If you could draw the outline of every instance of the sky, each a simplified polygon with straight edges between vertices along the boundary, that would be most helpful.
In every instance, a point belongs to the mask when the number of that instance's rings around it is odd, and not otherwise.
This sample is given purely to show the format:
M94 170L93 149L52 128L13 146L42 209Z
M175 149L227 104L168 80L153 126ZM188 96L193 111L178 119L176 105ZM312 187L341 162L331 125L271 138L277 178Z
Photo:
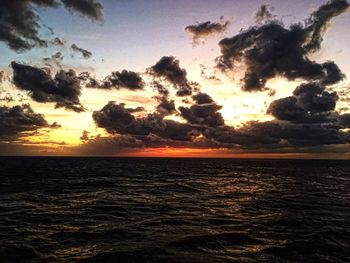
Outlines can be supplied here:
M185 1L157 0L146 1L68 0L18 0L0 3L0 126L0 155L111 156L201 157L294 158L350 158L350 120L349 95L350 53L348 28L350 24L349 3L345 0L272 1L210 0Z

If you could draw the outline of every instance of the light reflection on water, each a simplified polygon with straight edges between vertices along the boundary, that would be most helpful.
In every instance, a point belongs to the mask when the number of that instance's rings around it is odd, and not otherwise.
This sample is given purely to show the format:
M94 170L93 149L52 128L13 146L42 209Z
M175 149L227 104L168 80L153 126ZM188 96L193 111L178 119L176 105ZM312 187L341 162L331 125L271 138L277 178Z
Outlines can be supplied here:
M350 225L348 209L350 205L350 163L342 161L294 161L207 159L141 159L109 158L0 158L0 262L83 262L261 262L288 261L292 262L311 261L348 262L350 248L348 240Z

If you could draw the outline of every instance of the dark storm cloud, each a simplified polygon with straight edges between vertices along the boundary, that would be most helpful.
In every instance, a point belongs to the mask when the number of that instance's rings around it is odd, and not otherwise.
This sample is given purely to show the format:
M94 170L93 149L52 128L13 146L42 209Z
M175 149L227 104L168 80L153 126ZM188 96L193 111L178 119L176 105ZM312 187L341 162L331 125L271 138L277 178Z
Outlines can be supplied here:
M186 70L181 68L180 65L179 60L172 56L163 56L158 62L147 70L147 73L155 78L163 79L167 81L174 86L177 91L176 96L187 96L192 94L192 90L198 84L189 82L187 78L187 74Z
M13 62L11 63L13 70L13 82L19 89L27 91L32 99L35 101L44 103L49 102L55 102L57 108L61 107L78 112L84 111L84 108L81 104L79 98L81 91L80 81L76 75L75 70L67 70L69 71L60 70L53 78L48 70L38 68Z
M260 23L264 21L269 20L275 17L272 13L273 9L274 9L273 7L269 5L264 4L262 5L261 5L259 9L255 15L256 22Z
M89 51L79 47L75 44L73 44L72 43L71 48L74 52L80 53L85 59L89 59L92 55L93 54Z
M217 67L224 71L235 69L238 63L244 62L246 66L246 72L243 81L242 89L245 91L257 91L266 90L265 85L268 80L276 76L282 76L289 80L302 79L309 81L319 81L325 85L334 84L343 79L344 77L336 64L330 61L322 64L312 61L306 56L312 53L319 50L323 39L323 35L331 19L346 11L350 5L344 0L333 0L322 6L309 17L305 25L295 24L286 29L281 22L273 21L252 27L231 38L226 38L220 41L220 46L222 55L216 59L217 63Z
M32 109L28 103L23 105L19 105L12 107L0 106L0 140L12 140L18 137L23 132L35 131L41 128L47 127L49 126L43 115L35 113Z
M295 89L292 96L276 100L271 103L266 113L273 115L276 119L281 120L297 122L327 122L332 116L331 112L334 111L338 97L336 92L327 92L324 87L316 83L310 83L306 84L302 84Z
M72 11L79 12L81 15L86 16L92 19L96 19L100 20L102 17L102 5L93 0L60 0L62 1L54 0L13 0L11 1L0 1L0 41L4 42L13 50L17 52L22 52L30 49L34 47L47 47L48 45L47 41L41 38L39 34L40 27L40 18L35 11L35 7L54 8L59 7L61 1L65 7Z
M191 35L193 45L197 45L201 43L201 42L204 43L206 39L213 36L224 33L227 29L227 28L230 24L229 20L225 22L223 17L221 17L221 21L219 23L215 22L208 21L201 23L196 24L187 26L184 30Z
M190 125L169 120L165 120L162 115L154 113L155 114L150 114L146 117L138 118L131 114L124 104L117 104L114 102L110 102L100 110L93 112L93 118L98 127L105 128L108 133L115 134L120 134L133 136L136 138L144 138L149 135L153 134L162 138L167 139L185 141L190 141L194 138L193 129Z

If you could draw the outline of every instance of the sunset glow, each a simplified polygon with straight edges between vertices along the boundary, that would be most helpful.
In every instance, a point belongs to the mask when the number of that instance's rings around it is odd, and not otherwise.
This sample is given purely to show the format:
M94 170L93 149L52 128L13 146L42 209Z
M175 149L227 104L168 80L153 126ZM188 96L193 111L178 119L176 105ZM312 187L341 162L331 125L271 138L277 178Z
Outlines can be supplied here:
M348 158L348 95L349 83L346 76L350 73L348 35L349 10L347 1L337 0L326 2L322 0L303 1L293 4L281 1L271 1L270 9L263 9L262 1L232 2L223 0L218 2L204 1L188 4L184 1L177 4L167 0L160 2L124 2L118 5L108 1L95 5L92 14L79 9L66 12L64 6L46 8L38 4L22 4L25 11L38 13L37 21L27 21L28 29L38 29L37 36L27 39L20 31L12 30L19 40L4 39L0 44L0 49L4 55L0 63L1 81L0 99L3 107L2 155L87 155L185 157L294 156ZM11 120L9 111L16 108L24 116L23 120ZM124 15L131 10L136 10L133 19ZM33 124L22 124L26 118L32 118ZM245 40L234 42L248 35L253 43ZM300 42L296 42L295 34L300 34Z

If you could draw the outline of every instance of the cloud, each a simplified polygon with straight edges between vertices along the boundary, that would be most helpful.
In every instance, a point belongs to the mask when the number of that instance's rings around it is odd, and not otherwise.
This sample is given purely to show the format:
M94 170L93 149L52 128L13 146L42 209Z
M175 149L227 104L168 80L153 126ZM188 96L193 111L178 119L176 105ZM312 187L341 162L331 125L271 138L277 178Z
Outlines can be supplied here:
M24 132L28 132L35 131L42 128L49 127L49 125L45 119L43 115L35 113L32 109L28 103L23 105L19 105L11 107L4 106L0 106L0 141L14 140L20 136Z
M244 63L247 68L243 80L242 90L247 91L261 91L266 89L265 85L268 80L277 76L282 76L289 80L302 79L309 81L317 81L325 85L334 84L343 79L344 77L337 65L333 62L329 61L325 63L318 63L309 59L308 55L319 50L323 39L323 35L331 19L348 10L349 4L344 0L333 0L322 6L309 17L305 25L295 24L286 29L281 22L273 21L252 27L231 38L226 38L220 41L221 55L216 60L218 68L225 72L236 69L239 64Z
M157 111L161 116L165 116L174 114L177 112L175 107L175 103L174 100L170 100L170 101L166 98L162 97L164 98L160 98L159 101L160 101L157 107Z
M99 81L92 77L89 72L83 72L79 75L79 79L83 81L88 88L109 89L113 88L118 89L124 88L131 90L141 90L145 88L145 83L140 74L135 72L126 70L122 70L121 72L117 71L112 72L111 74L106 77L103 81Z
M89 59L92 55L93 54L89 51L79 47L75 44L73 44L72 43L71 48L74 52L80 53L85 59Z
M8 94L4 95L6 96L1 96L0 99L0 101L4 101L8 103L11 102L15 101L12 95Z
M276 100L271 103L267 111L267 112L279 120L291 121L300 123L313 122L327 122L329 118L332 118L332 112L334 111L338 97L336 92L329 92L325 90L325 87L315 83L309 83L307 84L302 84L295 89L292 96Z
M5 77L5 72L4 71L0 71L0 83L2 83L4 81Z
M154 113L155 114L150 114L146 117L138 118L131 114L130 110L126 108L124 104L116 104L115 102L111 101L99 111L93 111L93 119L98 127L106 129L106 131L112 134L118 134L134 136L139 139L141 138L145 138L153 134L162 138L183 141L190 141L194 138L193 129L190 125L170 120L165 120L162 115Z
M90 141L92 138L89 134L91 133L85 130L84 129L80 138L81 141L86 142Z
M218 112L223 106L218 105L214 102L210 96L204 93L199 93L191 97L197 102L192 105L188 108L189 107L179 107L180 115L190 123L194 125L209 126L213 127L217 126L221 126L225 124L224 120L220 112Z
M54 0L23 0L19 1L0 1L0 40L6 43L8 47L17 52L23 52L29 50L34 47L47 47L48 43L46 40L41 38L39 33L40 27L40 18L35 9L36 7L53 8L59 7L61 1L65 7L72 11L78 12L82 15L90 18L94 20L100 20L102 17L102 5L94 0L60 0L62 1Z
M154 78L163 79L172 84L177 91L176 96L187 96L192 94L193 86L197 86L195 84L188 81L187 77L187 73L185 69L181 68L179 60L172 56L163 56L158 62L147 70L147 73Z
M60 68L61 66L61 62L63 61L64 57L61 52L57 52L54 54L50 56L52 57L47 57L43 58L43 62L44 61L47 63L44 65L50 65L51 68L51 64L49 62L53 63Z
M168 97L170 94L169 90L160 83L157 81L152 81L150 85L152 88L158 92L159 96L164 97Z
M87 17L93 20L102 20L103 16L102 11L103 7L98 1L92 0L61 0L65 7L72 12L78 12L82 15Z
M64 46L66 42L65 41L63 38L55 37L53 41L52 42L53 45L60 46Z
M227 28L230 24L230 22L229 21L225 21L223 17L221 17L221 21L219 23L217 22L206 21L206 22L194 24L195 25L190 25L185 28L185 31L190 34L194 46L198 45L202 42L204 44L207 39L211 37L219 34L223 34L227 29Z
M179 114L187 122L181 122L163 119L166 115L177 114L174 102L163 97L159 99L160 103L154 112L145 117L134 117L132 109L125 108L125 104L118 104L110 101L102 110L93 112L93 118L97 126L104 129L114 137L120 135L126 136L137 144L129 147L165 147L222 148L241 151L256 152L304 152L308 151L317 152L317 146L322 151L326 144L329 151L336 150L342 145L350 143L350 132L346 129L350 127L350 114L340 114L335 111L338 95L334 92L327 91L326 87L316 82L300 84L294 91L292 96L273 101L268 108L268 113L274 116L276 120L268 121L249 121L238 127L233 127L226 124L220 112L221 107L207 94L200 92L192 96L193 104L189 107L178 107Z
M109 89L112 88L120 89L121 88L125 88L131 90L140 90L144 88L145 84L145 83L142 78L138 73L131 71L126 70L122 70L121 72L117 71L113 72L108 76L105 79L99 86L99 88Z
M114 155L117 153L123 153L128 152L132 149L139 148L144 148L144 143L140 140L132 136L126 135L113 135L107 137L97 136L94 138L89 137L88 140L84 140L84 143L74 149L77 153L76 154L82 155L105 156L109 156Z
M13 70L13 82L18 89L28 91L30 97L35 101L44 103L49 102L56 102L56 108L62 107L77 112L81 112L85 110L81 104L79 98L81 91L80 81L77 76L74 70L69 70L67 71L61 70L52 77L48 69L46 70L26 65L13 62L11 63Z
M261 23L265 21L267 21L275 17L272 13L272 12L274 8L273 7L269 5L263 4L263 6L262 4L257 12L256 11L255 18L257 23Z

